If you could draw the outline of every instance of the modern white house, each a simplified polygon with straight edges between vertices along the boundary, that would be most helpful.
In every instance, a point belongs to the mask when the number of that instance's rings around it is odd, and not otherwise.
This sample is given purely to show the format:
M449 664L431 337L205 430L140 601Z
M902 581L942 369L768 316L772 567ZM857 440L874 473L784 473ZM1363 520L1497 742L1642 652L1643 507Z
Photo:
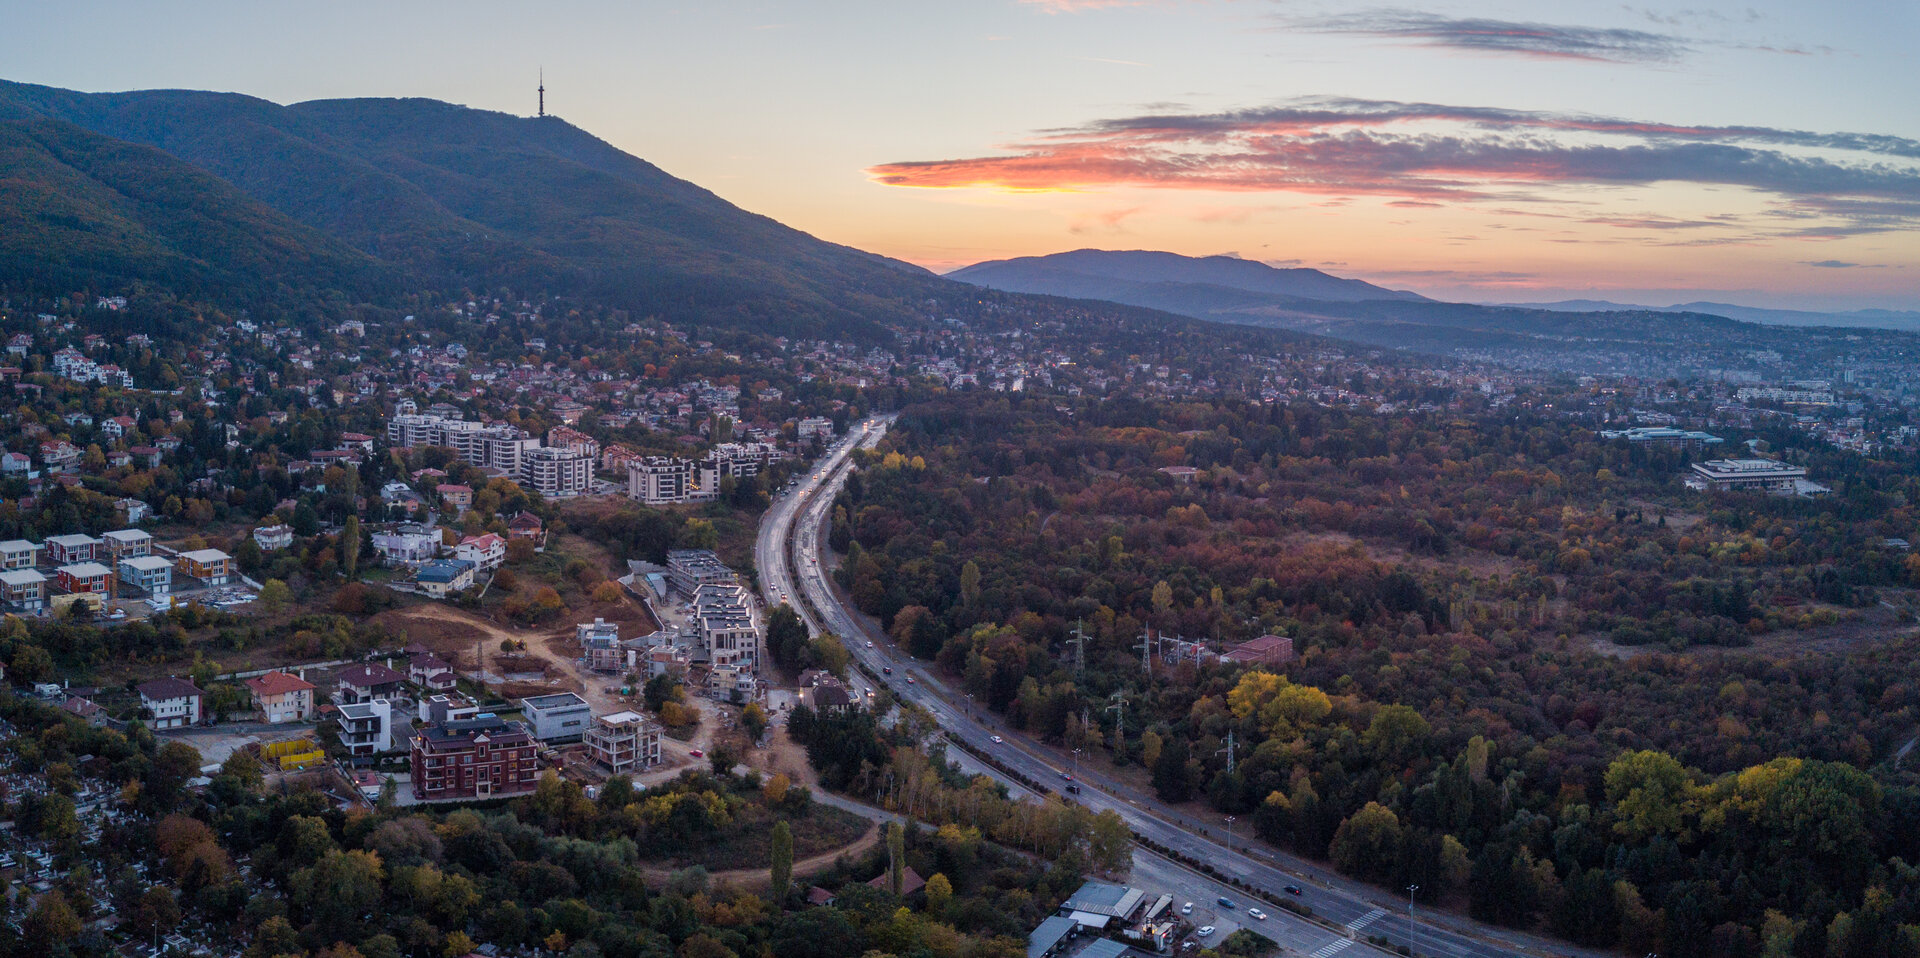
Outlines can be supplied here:
M435 558L441 547L441 538L436 530L427 531L403 530L394 532L376 533L371 537L374 548L386 565L414 565Z
M290 527L282 522L271 525L258 527L253 531L252 536L256 543L263 551L272 552L291 546L294 536Z
M392 724L392 706L386 699L375 699L367 702L345 704L337 707L337 720L340 742L354 756L370 756L393 749L391 736Z
M578 738L584 735L592 721L591 706L582 698L573 692L563 692L521 699L521 706L533 736L542 741L554 741Z
M506 555L506 540L495 533L487 533L482 535L469 537L461 540L455 547L455 557L473 563L479 572L489 572L497 568L504 562Z

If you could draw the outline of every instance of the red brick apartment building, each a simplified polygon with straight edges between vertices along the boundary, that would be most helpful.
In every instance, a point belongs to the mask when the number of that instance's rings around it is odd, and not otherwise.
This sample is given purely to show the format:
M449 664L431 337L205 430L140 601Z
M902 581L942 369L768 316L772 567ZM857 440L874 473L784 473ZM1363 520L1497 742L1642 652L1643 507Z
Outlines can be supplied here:
M472 719L424 726L412 737L410 752L412 785L417 799L479 799L532 792L539 781L533 736L522 723L505 721L491 714Z

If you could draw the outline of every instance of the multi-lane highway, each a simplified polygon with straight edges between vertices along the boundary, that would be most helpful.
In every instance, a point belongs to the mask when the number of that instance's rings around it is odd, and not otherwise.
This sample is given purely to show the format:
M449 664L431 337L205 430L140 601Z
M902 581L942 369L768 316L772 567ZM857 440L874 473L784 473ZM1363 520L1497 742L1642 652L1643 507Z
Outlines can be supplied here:
M1209 862L1216 869L1272 896L1299 901L1339 931L1334 931L1275 909L1260 931L1301 953L1326 958L1338 952L1366 953L1354 939L1377 935L1422 954L1450 958L1496 958L1520 955L1579 955L1587 952L1450 916L1410 918L1405 900L1395 905L1383 891L1355 883L1245 841L1242 830L1230 850L1223 842L1222 823L1212 823L1203 836L1180 812L1164 808L1152 794L1090 768L1074 766L1080 788L1074 798L1095 811L1115 809L1136 833L1191 860ZM827 580L820 538L835 493L844 479L852 449L876 445L891 419L872 419L853 427L848 438L768 509L755 553L768 601L793 603L813 630L838 634L853 654L876 675L885 674L893 695L928 711L947 734L1031 780L1064 785L1072 758L1024 737L983 708L974 708L967 695L949 689L939 676L896 649L876 625L848 608ZM1296 897L1284 892L1289 885L1301 890Z

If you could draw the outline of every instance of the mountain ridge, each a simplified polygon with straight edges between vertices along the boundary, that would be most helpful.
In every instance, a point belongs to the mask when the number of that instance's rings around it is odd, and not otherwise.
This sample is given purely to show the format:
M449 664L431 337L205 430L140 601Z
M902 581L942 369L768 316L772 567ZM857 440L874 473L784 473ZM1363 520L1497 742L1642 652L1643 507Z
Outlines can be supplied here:
M165 91L90 94L0 80L0 119L63 121L100 136L153 148L224 181L265 206L383 263L415 283L450 288L514 287L564 295L585 295L668 318L874 335L879 325L912 316L911 304L940 283L921 268L829 242L747 211L554 117L526 118L417 98L318 100L284 106L242 94Z
M1012 288L1021 285L1040 285L1042 280L1058 283L1073 278L1089 288L1103 281L1139 286L1171 284L1199 289L1228 289L1256 295L1331 302L1354 302L1372 300L1429 301L1416 293L1386 289L1361 280L1336 277L1314 268L1277 268L1264 263L1228 256L1191 257L1163 251L1079 249L1060 253L986 261L946 273L947 278L1014 291L1039 292L1051 290Z
M1664 306L1625 304L1604 300L1573 299L1549 302L1488 304L1509 308L1542 309L1560 312L1591 312L1646 311L1668 313L1704 313L1749 322L1781 326L1828 326L1920 331L1920 311L1883 309L1862 309L1838 311L1802 310L1747 306L1713 301L1697 301Z

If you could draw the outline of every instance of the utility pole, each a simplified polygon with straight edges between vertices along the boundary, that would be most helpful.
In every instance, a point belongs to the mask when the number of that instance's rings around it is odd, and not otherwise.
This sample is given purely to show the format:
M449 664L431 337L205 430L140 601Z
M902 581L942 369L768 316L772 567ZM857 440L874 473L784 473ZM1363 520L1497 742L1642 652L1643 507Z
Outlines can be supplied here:
M1224 753L1227 757L1226 772L1231 775L1235 769L1235 731L1230 728L1226 746L1214 754Z
M1114 744L1114 751L1116 756L1124 754L1124 717L1126 702L1126 696L1124 691L1116 691L1112 697L1112 704L1108 707L1107 711L1116 713L1116 724Z
M1085 644L1086 638L1083 628L1083 621L1077 620L1073 633L1075 650L1074 671L1076 681L1082 677L1085 664Z

